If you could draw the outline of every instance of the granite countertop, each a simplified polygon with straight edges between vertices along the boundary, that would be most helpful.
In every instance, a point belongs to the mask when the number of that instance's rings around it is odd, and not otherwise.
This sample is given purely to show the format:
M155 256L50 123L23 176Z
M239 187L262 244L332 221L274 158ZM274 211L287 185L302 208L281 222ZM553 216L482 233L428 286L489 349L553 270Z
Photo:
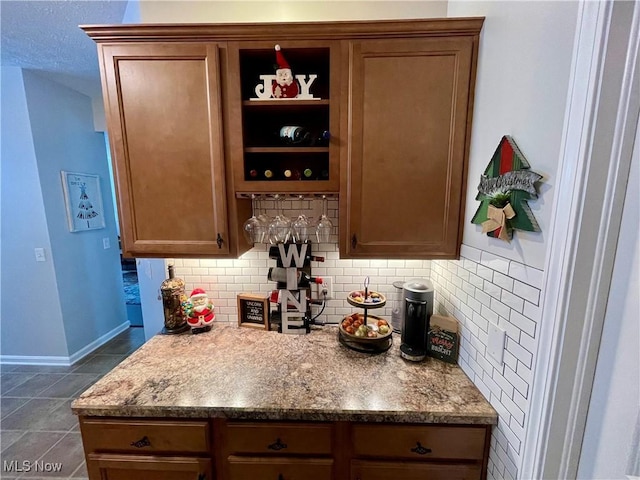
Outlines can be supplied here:
M394 344L386 353L375 355L359 353L338 343L336 326L317 327L308 335L290 335L232 326L214 326L210 332L197 335L155 336L75 400L71 406L75 414L92 416L181 417L199 418L210 417L262 420L370 421L469 424L497 424L497 413L459 367L430 358L420 363L407 362L399 356L400 336L394 333Z

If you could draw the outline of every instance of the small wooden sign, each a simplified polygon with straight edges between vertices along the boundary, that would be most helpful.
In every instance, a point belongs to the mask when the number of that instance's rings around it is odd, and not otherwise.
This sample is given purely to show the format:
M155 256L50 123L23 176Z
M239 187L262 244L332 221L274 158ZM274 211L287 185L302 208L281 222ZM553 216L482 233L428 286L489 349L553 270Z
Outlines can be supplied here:
M446 317L438 315L432 315L430 319L428 338L428 355L432 357L437 358L448 363L457 363L459 344L458 321L453 317Z
M263 294L242 293L237 296L238 314L238 325L241 327L248 327L269 330L269 299Z

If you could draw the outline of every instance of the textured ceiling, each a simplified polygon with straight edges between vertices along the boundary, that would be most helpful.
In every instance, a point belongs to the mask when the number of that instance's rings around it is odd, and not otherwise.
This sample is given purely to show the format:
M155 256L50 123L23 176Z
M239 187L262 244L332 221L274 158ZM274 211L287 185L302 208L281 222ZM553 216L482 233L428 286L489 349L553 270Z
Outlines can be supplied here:
M77 26L81 24L121 24L128 1L83 1L71 0L49 1L10 1L0 0L0 32L1 40L0 61L3 66L15 66L36 70L55 80L90 96L94 96L100 92L98 63L95 43Z

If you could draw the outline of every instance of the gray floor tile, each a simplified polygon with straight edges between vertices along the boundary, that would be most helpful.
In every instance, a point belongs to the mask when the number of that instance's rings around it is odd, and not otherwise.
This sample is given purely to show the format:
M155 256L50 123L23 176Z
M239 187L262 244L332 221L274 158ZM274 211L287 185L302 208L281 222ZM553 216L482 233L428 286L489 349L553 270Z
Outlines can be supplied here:
M2 396L0 407L1 413L1 417L4 418L10 414L29 401L29 398L18 398L6 397Z
M59 412L60 407L66 405L67 401L60 399L31 399L31 400L8 416L1 421L0 427L4 430L19 430L40 431L49 430L66 432L72 427L71 423L66 424L60 419L65 420L63 412ZM50 428L54 426L59 428Z
M12 372L18 366L16 365L9 365L4 364L0 365L0 373L5 373Z
M97 354L91 355L85 361L75 367L72 373L91 373L104 374L112 369L128 356L126 355L108 355Z
M36 365L16 365L13 372L32 373L56 373L61 374L68 373L72 370L73 366L58 366Z
M47 373L45 374L37 374L27 380L14 388L3 391L3 395L15 397L37 397L40 392L50 387L63 378L66 374L59 374Z
M99 374L75 374L68 374L50 387L37 394L39 398L73 398L77 396L95 382L99 378Z
M2 452L12 445L12 444L26 433L23 431L2 431L0 434L0 450ZM1 465L0 468L1 470Z
M0 377L0 391L2 391L2 396L7 395L7 392L25 382L34 376L34 374L20 373L16 373L12 372L10 373L3 373Z
M47 432L26 432L23 436L2 452L3 461L11 462L12 461L18 461L21 466L25 460L32 463L39 459L41 456L56 444L66 435L65 433Z
M84 457L81 438L79 433L74 432L72 433L67 433L63 438L44 454L38 458L38 462L42 462L45 464L59 464L60 469L56 468L51 469L51 472L37 472L33 470L24 474L21 478L44 477L42 478L59 477L67 478L73 474L84 461Z
M83 461L81 464L71 476L71 478L76 479L84 479L88 478L88 472L86 467L86 463Z

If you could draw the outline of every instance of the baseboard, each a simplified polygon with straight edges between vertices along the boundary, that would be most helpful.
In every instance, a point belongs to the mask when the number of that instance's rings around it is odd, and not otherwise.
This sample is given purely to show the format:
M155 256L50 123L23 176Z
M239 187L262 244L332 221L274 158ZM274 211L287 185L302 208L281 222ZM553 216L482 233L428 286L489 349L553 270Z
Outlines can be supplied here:
M80 350L76 352L69 357L70 364L73 364L106 343L110 340L130 327L130 322L127 320L115 328L100 337Z
M68 366L72 365L112 339L119 334L128 329L130 325L130 321L126 321L121 324L70 356L33 356L11 355L0 355L0 364L9 365L14 364L31 365L54 366Z

